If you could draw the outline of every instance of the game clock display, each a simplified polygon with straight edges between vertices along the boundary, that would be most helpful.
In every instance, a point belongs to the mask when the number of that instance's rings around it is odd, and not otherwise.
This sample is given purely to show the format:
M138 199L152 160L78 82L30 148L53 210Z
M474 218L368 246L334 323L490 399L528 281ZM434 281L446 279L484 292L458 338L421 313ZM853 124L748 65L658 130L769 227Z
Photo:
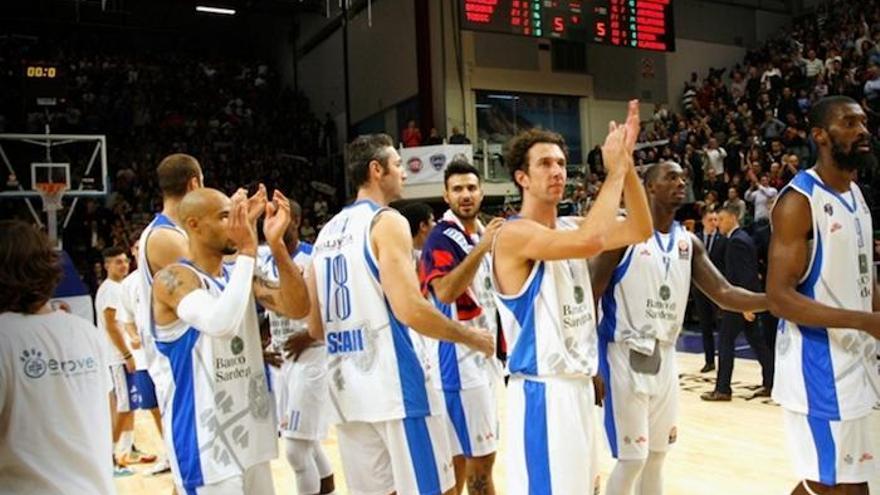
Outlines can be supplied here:
M52 65L25 65L25 77L31 79L54 79L59 75L57 67Z
M497 32L533 37L554 38L655 51L674 51L674 39L672 0L467 0L460 0L460 7L462 28L467 30Z

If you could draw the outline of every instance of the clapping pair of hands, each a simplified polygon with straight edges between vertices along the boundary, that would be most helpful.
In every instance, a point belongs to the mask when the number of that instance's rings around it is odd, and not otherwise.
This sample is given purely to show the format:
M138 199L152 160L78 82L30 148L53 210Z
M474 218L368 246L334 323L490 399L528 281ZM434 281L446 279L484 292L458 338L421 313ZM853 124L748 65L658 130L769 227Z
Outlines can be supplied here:
M266 187L261 183L256 193L248 197L246 189L240 188L231 196L232 206L229 221L229 236L238 248L241 254L255 255L258 242L256 230L256 222L263 215L263 233L267 242L271 246L282 243L284 234L291 221L291 211L289 199L278 189L274 190L271 201L269 201Z

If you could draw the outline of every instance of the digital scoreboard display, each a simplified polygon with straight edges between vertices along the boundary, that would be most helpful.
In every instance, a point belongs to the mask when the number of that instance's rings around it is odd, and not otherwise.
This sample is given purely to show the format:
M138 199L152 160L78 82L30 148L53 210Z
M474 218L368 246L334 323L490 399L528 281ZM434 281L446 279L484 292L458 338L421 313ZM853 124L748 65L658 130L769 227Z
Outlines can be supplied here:
M656 51L675 51L672 0L460 0L462 28L467 30L497 32L524 36L562 39Z

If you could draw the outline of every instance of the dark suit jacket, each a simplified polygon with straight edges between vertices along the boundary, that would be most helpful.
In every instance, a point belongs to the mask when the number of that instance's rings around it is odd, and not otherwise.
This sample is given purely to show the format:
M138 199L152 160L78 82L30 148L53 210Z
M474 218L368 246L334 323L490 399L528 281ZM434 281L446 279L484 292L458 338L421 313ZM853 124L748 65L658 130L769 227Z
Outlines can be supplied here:
M759 277L757 251L755 243L747 232L741 228L736 228L728 238L725 256L725 269L723 273L731 284L753 291L760 291L761 287Z
M707 250L708 255L713 264L722 274L725 273L725 256L727 241L726 237L716 230L716 231L713 235L715 240L711 242L712 245L711 250L709 239L703 231L702 231L697 234L698 238L702 241Z

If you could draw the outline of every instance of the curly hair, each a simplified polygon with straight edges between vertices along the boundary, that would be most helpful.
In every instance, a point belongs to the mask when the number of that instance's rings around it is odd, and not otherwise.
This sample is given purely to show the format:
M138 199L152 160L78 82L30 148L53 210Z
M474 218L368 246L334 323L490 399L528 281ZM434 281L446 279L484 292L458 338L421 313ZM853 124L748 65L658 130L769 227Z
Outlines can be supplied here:
M535 128L521 132L511 139L508 143L504 159L512 180L522 195L522 188L517 182L515 178L515 171L521 170L528 174L528 152L535 144L544 143L555 144L559 146L567 159L568 156L568 150L563 137L556 132Z
M62 271L59 255L53 247L45 233L34 226L18 220L0 220L0 312L34 313L49 300L62 277Z

